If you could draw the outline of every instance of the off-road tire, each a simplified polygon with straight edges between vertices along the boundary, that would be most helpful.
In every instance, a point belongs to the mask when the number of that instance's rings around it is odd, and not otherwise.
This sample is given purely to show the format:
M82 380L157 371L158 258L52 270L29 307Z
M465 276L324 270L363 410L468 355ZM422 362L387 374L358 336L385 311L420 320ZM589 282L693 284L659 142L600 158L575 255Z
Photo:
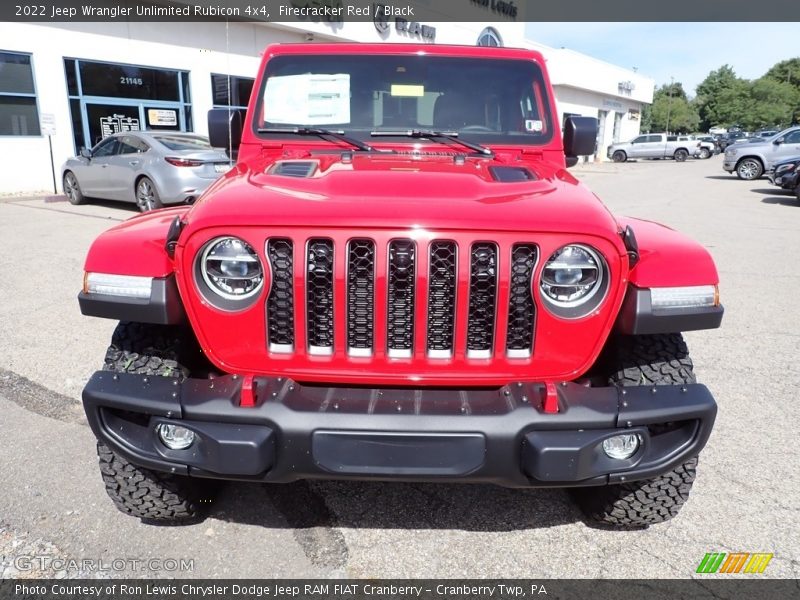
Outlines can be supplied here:
M712 153L708 148L702 147L700 150L699 154L699 158L702 159L707 159L711 157Z
M164 523L193 522L201 518L213 500L214 483L182 476L156 472L133 465L124 458L114 453L102 442L98 442L97 449L101 474L107 493L120 511L126 514L146 520ZM120 322L112 337L112 342L107 351L103 370L183 379L189 375L189 370L182 362L185 357L191 357L195 349L193 340L176 327L128 322Z
M625 162L627 161L627 155L624 151L620 150L616 151L612 154L612 161L616 163Z
M590 524L621 529L640 529L675 517L688 498L696 473L697 457L692 457L669 472L654 478L599 487L578 488L572 491L573 495ZM601 360L610 385L625 387L643 385L675 385L696 383L696 379L686 345L681 334L667 334L631 336L617 336L611 340Z
M682 148L679 149L674 152L674 160L678 162L685 162L689 155L688 151Z
M97 442L97 449L100 471L107 493L121 513L149 521L165 523L195 522L203 516L212 499L207 496L207 487L187 477L164 474L137 467L113 452L103 442Z

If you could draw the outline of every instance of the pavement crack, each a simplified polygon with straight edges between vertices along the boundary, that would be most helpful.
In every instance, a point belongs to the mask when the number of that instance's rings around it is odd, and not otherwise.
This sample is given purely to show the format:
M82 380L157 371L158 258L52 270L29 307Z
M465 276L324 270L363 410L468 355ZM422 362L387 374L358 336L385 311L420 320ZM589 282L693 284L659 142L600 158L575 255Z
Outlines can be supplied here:
M67 423L87 425L81 403L74 399L49 389L24 377L13 372L0 368L0 396L31 412Z

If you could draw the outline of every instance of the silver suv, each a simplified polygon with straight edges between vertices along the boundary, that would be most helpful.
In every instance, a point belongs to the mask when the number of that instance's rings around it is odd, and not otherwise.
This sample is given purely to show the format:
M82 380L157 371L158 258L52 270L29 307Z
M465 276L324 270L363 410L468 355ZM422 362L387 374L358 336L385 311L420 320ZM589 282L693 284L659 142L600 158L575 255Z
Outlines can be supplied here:
M800 155L800 127L792 127L760 142L755 142L731 145L725 151L723 169L729 172L735 172L740 179L751 180L759 178L766 172L771 172L776 162L786 158Z

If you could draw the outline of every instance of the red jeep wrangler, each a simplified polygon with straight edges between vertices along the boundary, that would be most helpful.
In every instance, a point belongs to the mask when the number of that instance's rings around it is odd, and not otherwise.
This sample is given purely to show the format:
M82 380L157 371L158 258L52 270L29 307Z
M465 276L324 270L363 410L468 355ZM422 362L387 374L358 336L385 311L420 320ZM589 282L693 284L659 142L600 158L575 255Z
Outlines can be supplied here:
M595 149L596 119L573 116L565 121L563 142L551 87L541 54L517 49L415 45L275 45L266 50L246 115L232 109L209 112L211 142L238 156L235 165L193 205L136 216L99 236L89 252L80 306L83 314L120 320L101 370L93 374L82 395L87 417L97 438L101 473L109 495L123 512L148 520L194 519L207 504L210 478L283 483L305 478L494 483L514 487L570 487L590 521L635 528L673 518L689 495L698 459L715 420L716 404L705 386L697 384L681 331L719 327L722 316L715 265L704 248L671 229L646 221L616 218L564 168Z

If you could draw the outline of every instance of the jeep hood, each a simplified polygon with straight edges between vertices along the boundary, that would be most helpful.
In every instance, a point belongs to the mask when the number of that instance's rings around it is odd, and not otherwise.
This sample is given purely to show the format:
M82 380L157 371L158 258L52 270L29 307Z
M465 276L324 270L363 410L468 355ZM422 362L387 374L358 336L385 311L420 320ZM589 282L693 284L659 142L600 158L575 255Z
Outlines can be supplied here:
M604 205L567 171L541 160L519 161L510 157L466 159L460 164L453 156L377 155L358 155L344 160L325 156L283 159L256 165L239 164L209 188L188 214L188 227L195 231L208 227L251 225L301 227L391 228L398 229L412 228L491 231L534 231L590 234L606 238L616 237L619 226ZM497 167L528 170L530 179L519 181L499 181Z

